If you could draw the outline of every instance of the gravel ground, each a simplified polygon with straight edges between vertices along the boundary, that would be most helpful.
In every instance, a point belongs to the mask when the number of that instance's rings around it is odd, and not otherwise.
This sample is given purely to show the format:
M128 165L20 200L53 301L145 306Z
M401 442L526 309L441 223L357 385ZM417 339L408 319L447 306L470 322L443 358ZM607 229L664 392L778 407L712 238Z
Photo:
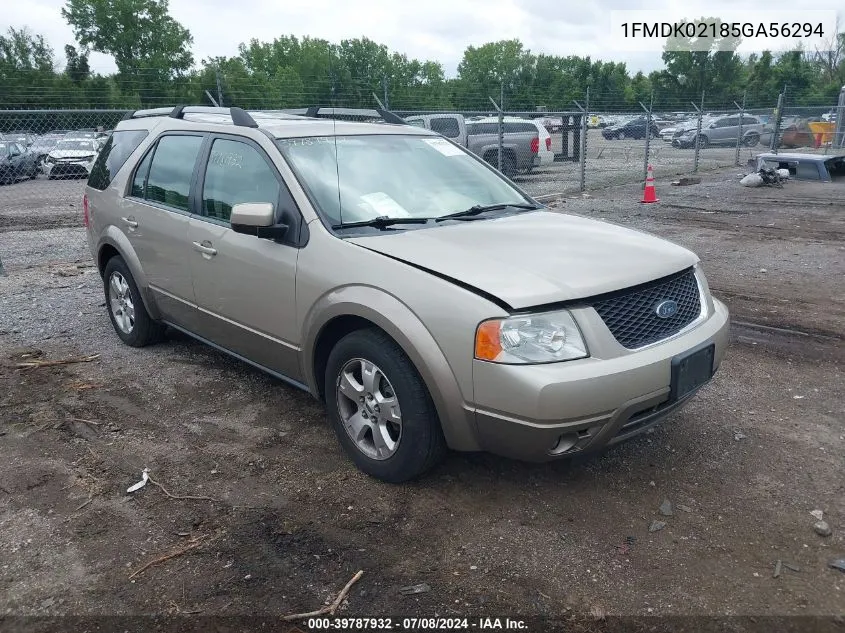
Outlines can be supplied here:
M674 188L658 181L659 205L638 205L639 186L618 187L557 200L558 208L662 234L699 252L715 295L728 302L735 320L734 341L718 375L689 405L650 434L591 458L533 466L484 455L452 455L425 480L405 486L389 486L360 475L341 454L318 402L236 361L174 333L163 344L137 351L120 344L107 319L99 277L91 265L74 197L78 182L20 183L19 204L0 209L0 254L8 275L0 278L0 447L0 615L15 616L179 614L187 627L193 617L246 614L272 616L317 608L360 569L365 572L338 613L353 616L539 616L556 618L571 630L620 630L614 616L641 616L640 630L702 630L706 620L665 621L651 616L792 616L799 629L842 630L833 616L845 616L845 574L828 567L829 560L845 557L845 400L843 186L791 182L781 190L740 188L733 169L709 174L701 185ZM51 359L96 354L94 362L22 371L15 364L35 356ZM210 497L214 500L173 498L152 484L131 496L124 493L146 466L171 495ZM774 630L766 618L731 622L732 630ZM146 563L187 546L186 553L129 577ZM813 510L822 510L833 535L815 534ZM425 582L431 590L406 597L399 588ZM37 630L29 620L9 620L10 627ZM666 498L674 505L672 517L658 512ZM651 533L654 520L666 525Z

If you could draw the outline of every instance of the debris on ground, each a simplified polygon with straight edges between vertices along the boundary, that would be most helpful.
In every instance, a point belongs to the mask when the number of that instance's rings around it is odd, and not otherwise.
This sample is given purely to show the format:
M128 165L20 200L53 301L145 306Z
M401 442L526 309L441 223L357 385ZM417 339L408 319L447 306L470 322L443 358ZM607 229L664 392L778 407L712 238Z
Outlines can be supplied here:
M840 559L835 559L829 562L829 567L836 569L840 571L845 572L845 557Z
M824 514L822 510L814 510L810 512L810 515L814 517L817 521L822 521L823 519Z
M740 180L740 184L747 187L772 186L782 188L783 182L788 179L789 175L788 170L784 170L767 168L762 168L756 172L746 175Z
M662 503L659 508L659 513L663 516L669 517L674 516L673 505L669 499L665 499Z
M691 513L692 512L692 508L686 505L680 504L679 503L676 507L680 510L687 513Z
M140 481L134 484L127 489L127 493L131 493L137 491L145 486L149 479L148 475L149 471L146 467L142 472L142 477Z
M744 439L746 439L746 435L740 431L735 431L734 438L736 441L740 441Z
M819 521L814 524L814 530L818 535L824 537L828 537L832 535L832 531L828 523L824 521Z
M49 367L72 364L79 363L85 363L92 362L101 356L98 354L88 356L74 357L57 360L42 360L38 359L19 363L15 367L22 371L45 367Z
M781 574L782 565L782 561L781 560L777 560L775 566L773 574L773 578L778 578Z
M399 589L399 593L402 595L414 595L424 593L431 591L431 587L426 583L421 583L414 585L406 586Z
M783 563L783 567L797 573L800 572L800 567L796 565L784 561Z
M648 529L649 532L656 532L661 530L665 528L666 524L664 521L654 520L650 525Z
M143 572L147 569L153 566L182 555L202 544L204 540L208 538L208 534L195 537L189 540L186 545L150 561L132 573L129 577L130 580Z
M360 579L363 574L363 570L359 570L343 588L332 603L312 612L288 615L281 618L284 621L289 621L315 617L327 614L334 615L336 611L348 594L354 584Z
M671 182L671 185L676 186L686 186L693 185L701 183L701 177L683 177Z

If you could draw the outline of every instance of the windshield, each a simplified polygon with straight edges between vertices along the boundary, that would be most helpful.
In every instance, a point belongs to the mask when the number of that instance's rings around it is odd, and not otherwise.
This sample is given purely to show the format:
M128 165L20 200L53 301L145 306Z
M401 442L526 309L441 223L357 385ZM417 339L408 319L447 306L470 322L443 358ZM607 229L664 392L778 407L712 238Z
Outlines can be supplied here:
M34 149L51 148L55 147L58 142L58 138L40 138L33 143L31 147Z
M431 218L467 209L476 205L525 204L528 200L517 190L467 152L441 137L392 135L349 136L278 139L277 144L320 212L333 224L367 221L377 217L398 218Z
M59 141L56 147L57 150L87 150L92 152L96 151L94 143L92 141L80 140L62 140L64 141Z

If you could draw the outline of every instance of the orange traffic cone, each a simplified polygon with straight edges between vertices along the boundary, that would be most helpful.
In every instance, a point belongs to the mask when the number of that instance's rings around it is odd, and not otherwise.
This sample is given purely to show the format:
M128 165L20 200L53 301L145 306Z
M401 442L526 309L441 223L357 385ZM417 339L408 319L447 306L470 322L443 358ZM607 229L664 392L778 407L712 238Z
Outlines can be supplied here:
M647 168L647 174L643 196L641 203L652 203L659 202L659 198L656 197L655 187L654 184L653 169L650 163Z

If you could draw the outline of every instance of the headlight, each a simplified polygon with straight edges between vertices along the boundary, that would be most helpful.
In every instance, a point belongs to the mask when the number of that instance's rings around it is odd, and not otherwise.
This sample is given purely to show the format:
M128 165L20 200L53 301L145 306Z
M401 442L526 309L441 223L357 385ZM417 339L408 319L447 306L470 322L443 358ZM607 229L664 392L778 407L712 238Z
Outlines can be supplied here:
M696 135L696 131L694 130L687 130L689 131L685 131L682 135L684 137L692 137Z
M482 360L507 364L520 364L543 363L571 360L588 356L585 342L575 321L569 311L563 310L554 312L517 316L509 318L484 321L477 328L475 342L475 358Z

